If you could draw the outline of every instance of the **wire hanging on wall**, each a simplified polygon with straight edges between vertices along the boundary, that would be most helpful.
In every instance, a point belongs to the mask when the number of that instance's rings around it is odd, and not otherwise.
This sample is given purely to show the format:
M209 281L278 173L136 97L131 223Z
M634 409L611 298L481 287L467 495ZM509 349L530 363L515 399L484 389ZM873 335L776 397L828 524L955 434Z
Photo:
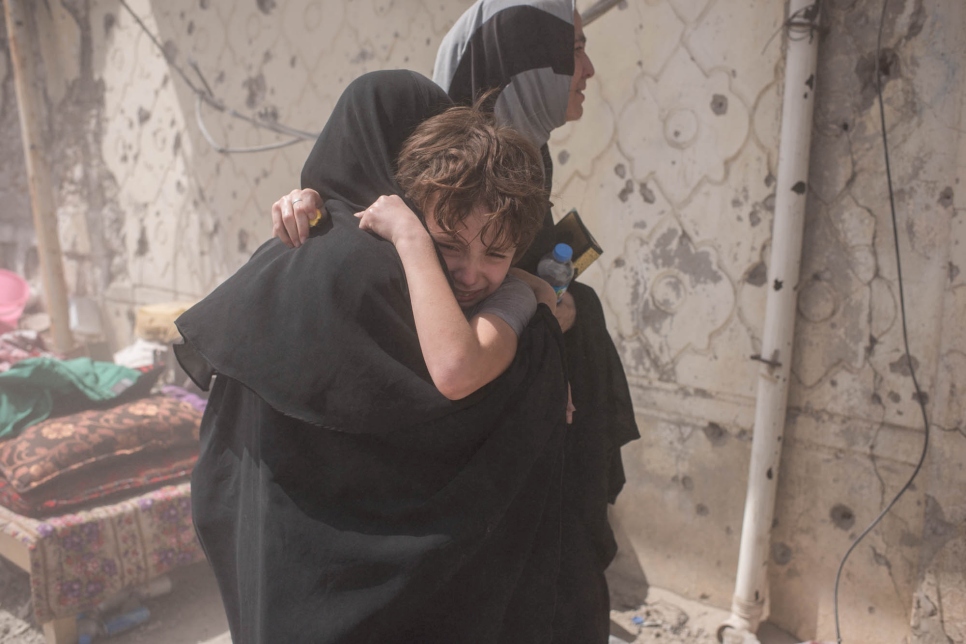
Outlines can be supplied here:
M320 133L309 132L290 127L280 123L255 118L241 113L229 107L215 96L195 61L189 59L189 63L202 84L203 88L197 86L183 69L166 55L164 47L129 5L127 0L120 0L121 4L164 57L170 65L196 96L195 107L196 122L202 135L211 147L219 153L246 153L267 151L282 148L306 141L315 141ZM288 136L288 140L264 145L240 148L223 146L214 139L204 122L202 111L204 105L261 129L265 129L281 135Z
M836 575L833 602L837 644L842 644L838 599L840 579L846 562L854 549L867 536L892 508L899 499L909 488L923 466L928 450L930 434L930 429L924 396L918 381L909 345L898 228L886 126L880 66L882 36L888 0L883 0L882 10L876 46L874 74L878 100L887 184L895 249L903 341L907 363L915 389L916 399L920 407L924 424L924 438L922 452L915 468L907 482L880 513L852 543L842 558Z
M816 0L811 4L803 7L790 15L772 35L761 49L763 55L771 43L784 29L789 41L801 41L807 36L810 43L816 34L824 33L821 29L819 23L819 17L821 13L821 0Z

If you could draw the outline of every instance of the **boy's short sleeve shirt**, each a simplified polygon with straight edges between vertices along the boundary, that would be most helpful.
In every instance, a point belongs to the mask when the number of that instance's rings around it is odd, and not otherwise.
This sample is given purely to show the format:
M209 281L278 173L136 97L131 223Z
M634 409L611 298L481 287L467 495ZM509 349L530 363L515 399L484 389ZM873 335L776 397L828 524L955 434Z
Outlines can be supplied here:
M466 313L467 319L485 313L494 315L505 321L519 337L535 313L537 306L536 296L530 286L518 278L508 275L497 290Z

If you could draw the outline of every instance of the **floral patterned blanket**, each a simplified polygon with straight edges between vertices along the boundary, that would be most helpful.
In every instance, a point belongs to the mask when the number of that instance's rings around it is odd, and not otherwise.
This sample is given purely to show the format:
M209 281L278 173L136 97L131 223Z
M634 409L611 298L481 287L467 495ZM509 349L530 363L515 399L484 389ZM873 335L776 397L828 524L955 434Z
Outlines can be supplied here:
M69 617L89 608L126 587L144 583L175 568L205 559L196 537L191 517L190 483L186 482L179 485L164 487L134 498L84 511L45 519L29 519L0 506L0 532L25 546L29 552L32 600L36 621L40 624L62 617Z

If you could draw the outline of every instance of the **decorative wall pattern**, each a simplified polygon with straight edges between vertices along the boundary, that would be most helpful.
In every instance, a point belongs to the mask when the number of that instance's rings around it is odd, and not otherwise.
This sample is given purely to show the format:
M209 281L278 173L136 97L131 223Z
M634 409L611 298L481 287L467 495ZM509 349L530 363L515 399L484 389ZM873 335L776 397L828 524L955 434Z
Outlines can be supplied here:
M661 221L647 236L633 233L628 235L622 254L614 260L606 291L607 301L618 310L617 322L626 369L633 374L647 376L653 374L662 379L672 376L675 362L684 350L707 351L710 347L711 336L722 327L732 313L735 299L733 285L718 268L713 248L698 248L672 217ZM614 306L615 300L623 305Z
M650 579L670 578L727 606L738 553L731 543L741 515L728 512L742 487L725 483L745 474L747 462L728 447L749 439L758 367L748 358L759 350L767 281L782 88L780 9L751 2L634 2L589 29L600 90L599 103L590 98L584 114L603 115L592 127L575 123L554 134L558 198L565 207L577 207L599 233L607 253L586 275L601 292L647 430L633 452L631 481L617 507L642 553ZM831 588L840 555L900 488L915 466L923 445L922 419L910 377L910 361L930 403L930 415L953 428L930 453L937 465L963 449L963 413L952 392L964 377L960 333L942 321L951 308L963 312L957 289L963 257L954 202L961 162L962 65L962 9L943 2L892 2L885 19L882 67L910 330L911 359L902 345L898 284L873 77L881 2L827 2L815 91L816 105L802 270L799 281L790 422L783 461L771 584L773 617L801 637L831 637ZM905 611L916 584L919 534L930 530L930 518L917 513L922 494L909 495L851 562L842 604L853 607L851 636L873 642L886 623L892 634L910 629ZM686 562L706 561L705 577L693 577ZM686 278L705 271L722 279L701 284ZM676 426L673 451L659 427ZM854 526L835 527L839 512L849 512ZM940 605L937 586L922 606ZM948 538L964 533L959 522ZM951 598L947 610L961 610Z

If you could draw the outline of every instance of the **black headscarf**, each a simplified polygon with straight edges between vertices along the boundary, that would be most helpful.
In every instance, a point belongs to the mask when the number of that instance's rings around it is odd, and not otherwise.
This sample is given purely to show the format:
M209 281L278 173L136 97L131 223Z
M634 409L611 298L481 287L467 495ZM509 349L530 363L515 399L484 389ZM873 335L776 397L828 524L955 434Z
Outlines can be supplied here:
M526 135L538 147L545 145L552 130L564 125L571 81L574 71L574 0L478 0L458 19L441 43L434 67L434 80L458 103L471 103L481 94L491 89L501 89L495 101L494 111L500 121Z
M332 218L332 230L313 234L300 249L288 250L276 239L265 244L240 271L177 321L187 343L178 350L183 366L204 386L206 373L218 372L203 422L201 455L192 480L193 513L198 534L218 579L235 644L266 642L549 642L561 543L559 507L566 393L562 339L549 311L542 306L520 338L518 353L506 373L468 400L452 404L433 388L419 350L402 266L392 245L358 229L353 214L384 194L397 192L390 167L400 145L416 124L450 103L429 80L407 71L369 73L347 87L303 170L303 184L319 191Z
M456 103L468 104L492 89L500 90L494 102L494 112L499 122L512 127L529 137L540 148L544 161L547 190L552 187L552 161L546 144L552 130L564 125L571 81L574 71L574 0L477 0L457 21L444 38L438 51L434 69L434 79ZM517 265L534 273L538 260L553 248L553 218L548 209L544 225Z
M307 160L302 173L303 185L321 193L332 223L314 231L299 252L290 252L281 242L271 241L259 248L248 263L176 322L186 342L177 349L179 358L196 383L206 389L211 370L243 383L281 412L308 422L354 433L380 433L452 412L455 408L434 387L424 365L409 304L404 271L392 244L360 230L353 213L363 210L383 194L402 194L393 178L393 162L405 140L419 123L453 103L429 80L411 72L377 73L358 78L343 94Z

